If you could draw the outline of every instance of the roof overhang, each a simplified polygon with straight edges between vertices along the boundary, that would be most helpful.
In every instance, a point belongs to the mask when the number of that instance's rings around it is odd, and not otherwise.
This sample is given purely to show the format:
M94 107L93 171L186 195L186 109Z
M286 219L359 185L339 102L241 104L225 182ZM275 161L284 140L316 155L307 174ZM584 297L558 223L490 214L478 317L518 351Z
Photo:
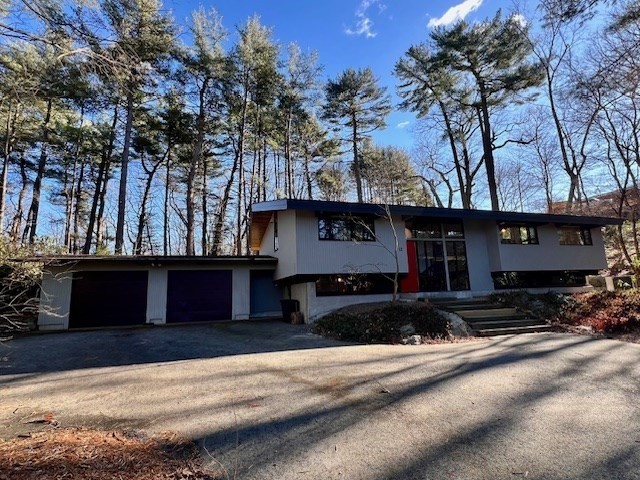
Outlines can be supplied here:
M72 266L129 265L145 265L153 267L158 267L170 265L199 266L214 266L269 265L275 266L278 260L274 257L268 256L164 256L138 255L133 256L121 255L44 255L19 258L13 260L23 262L35 262L42 263L48 266Z
M257 203L252 206L252 215L257 218L262 218L267 212L270 216L272 212L287 210L312 211L319 213L336 213L358 215L366 214L384 216L389 212L393 215L398 215L405 219L419 218L460 219L514 223L572 225L590 227L599 227L607 225L618 225L623 223L624 219L613 217L581 216L575 215L538 213L509 212L482 210L456 209L397 205L388 205L345 202L334 202L307 200L284 199ZM260 231L256 231L255 235L259 237ZM260 232L264 234L264 230Z

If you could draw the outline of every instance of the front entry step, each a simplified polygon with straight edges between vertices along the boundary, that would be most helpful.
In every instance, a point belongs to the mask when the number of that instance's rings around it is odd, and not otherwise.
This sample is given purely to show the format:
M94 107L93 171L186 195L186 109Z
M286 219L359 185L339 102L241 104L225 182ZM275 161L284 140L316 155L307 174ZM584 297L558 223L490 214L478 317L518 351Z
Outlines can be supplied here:
M436 308L454 313L463 319L477 336L488 336L548 331L551 327L543 321L528 316L513 308L507 308L484 297L461 300L457 299L440 299L432 302Z

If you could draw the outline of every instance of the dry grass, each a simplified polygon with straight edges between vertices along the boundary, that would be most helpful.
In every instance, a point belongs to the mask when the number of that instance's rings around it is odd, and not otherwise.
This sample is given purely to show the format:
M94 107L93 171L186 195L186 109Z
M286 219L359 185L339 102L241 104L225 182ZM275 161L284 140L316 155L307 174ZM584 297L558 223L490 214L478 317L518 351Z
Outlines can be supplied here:
M197 449L192 442L169 434L156 438L148 438L135 432L103 431L84 428L54 428L25 437L0 442L0 480L110 480L115 479L156 480L214 480L218 478L200 468L196 461Z

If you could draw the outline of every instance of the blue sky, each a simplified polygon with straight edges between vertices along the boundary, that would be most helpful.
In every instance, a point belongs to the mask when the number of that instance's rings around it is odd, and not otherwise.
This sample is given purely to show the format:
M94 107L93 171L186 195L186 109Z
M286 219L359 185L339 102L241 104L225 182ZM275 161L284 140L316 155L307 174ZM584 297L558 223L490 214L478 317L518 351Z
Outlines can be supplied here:
M429 32L434 25L446 25L462 17L472 21L493 16L498 8L508 9L512 2L504 0L434 0L258 0L217 0L201 4L206 8L213 7L222 15L224 27L231 33L249 17L255 14L259 15L263 24L273 28L273 39L284 46L295 41L304 50L316 50L319 55L319 61L324 67L324 78L333 78L348 67L358 68L371 67L397 103L398 99L394 96L396 80L392 72L395 63L411 45L426 40ZM413 142L411 127L415 121L415 116L410 112L394 112L387 118L388 128L383 132L379 132L374 136L379 143L410 147ZM170 9L178 22L185 24L191 10L197 8L198 4L176 0L165 0L164 7Z

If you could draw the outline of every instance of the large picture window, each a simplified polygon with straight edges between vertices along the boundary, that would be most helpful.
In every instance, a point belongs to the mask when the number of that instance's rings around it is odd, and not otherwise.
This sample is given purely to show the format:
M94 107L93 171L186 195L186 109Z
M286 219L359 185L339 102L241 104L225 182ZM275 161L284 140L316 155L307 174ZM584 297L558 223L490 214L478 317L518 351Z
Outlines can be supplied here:
M577 226L563 226L558 228L559 241L561 245L592 245L592 238L590 229L585 227Z
M500 240L502 244L536 245L539 243L538 238L537 230L536 226L526 225L502 224L500 227Z
M468 290L470 286L467 262L465 236L462 222L417 221L411 226L412 240L415 244L418 270L418 279L420 291L455 291Z
M318 238L321 240L346 241L375 241L375 229L373 217L355 216L330 216L324 215L318 217Z

